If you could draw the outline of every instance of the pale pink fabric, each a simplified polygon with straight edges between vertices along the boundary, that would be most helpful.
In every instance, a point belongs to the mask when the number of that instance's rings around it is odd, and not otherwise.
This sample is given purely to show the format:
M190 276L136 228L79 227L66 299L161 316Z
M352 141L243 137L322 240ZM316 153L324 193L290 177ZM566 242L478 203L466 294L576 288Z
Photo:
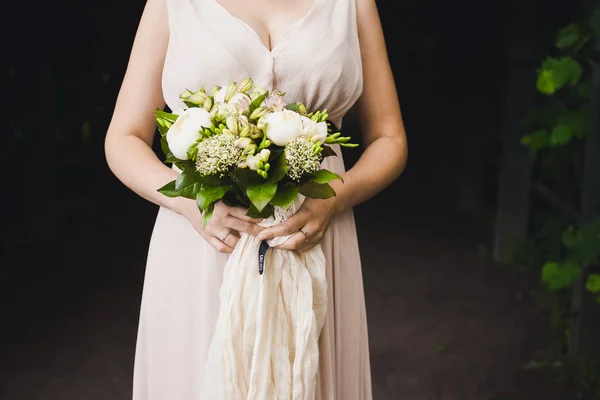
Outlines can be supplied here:
M340 127L343 117L362 92L362 69L356 24L356 0L316 0L310 11L290 27L272 50L267 49L253 29L232 15L215 0L167 0L170 31L169 45L163 73L163 94L170 109L182 107L178 95L185 89L195 90L204 85L206 89L251 77L260 87L285 91L287 101L303 101L309 109L328 109L332 121ZM223 268L228 258L208 245L185 218L165 208L160 208L149 248L141 309L135 360L133 391L133 400L228 400L224 399L200 399L204 365L218 315L219 297ZM322 244L327 263L328 303L326 318L319 342L319 366L316 400L368 400L372 399L367 328L361 266L353 212L349 210L337 216L332 222ZM340 157L328 157L322 166L339 174L345 170L338 145L333 148Z

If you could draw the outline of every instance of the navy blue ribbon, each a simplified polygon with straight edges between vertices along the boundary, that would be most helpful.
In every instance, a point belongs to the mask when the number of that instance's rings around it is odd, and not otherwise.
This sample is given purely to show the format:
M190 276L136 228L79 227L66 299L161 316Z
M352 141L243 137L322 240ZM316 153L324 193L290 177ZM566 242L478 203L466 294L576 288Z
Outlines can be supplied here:
M264 261L266 253L269 248L270 247L266 241L262 241L259 248L258 256L259 270L259 274L262 275L264 271Z

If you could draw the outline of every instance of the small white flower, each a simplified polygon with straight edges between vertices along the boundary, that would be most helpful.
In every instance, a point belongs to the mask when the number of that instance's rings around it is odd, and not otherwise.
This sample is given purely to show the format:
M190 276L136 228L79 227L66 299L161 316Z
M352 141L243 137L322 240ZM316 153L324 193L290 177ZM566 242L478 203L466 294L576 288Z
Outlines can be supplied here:
M319 170L321 161L319 154L314 154L313 148L315 144L307 138L303 137L300 137L293 140L285 146L284 152L289 169L288 170L287 175L293 180L299 181L304 174L313 173Z
M249 96L243 93L236 93L236 94L232 96L228 103L229 104L236 106L239 111L242 112L248 111L250 106L251 100Z
M294 139L302 135L303 128L301 116L295 112L287 109L282 111L274 112L265 116L265 121L267 124L266 133L268 138L275 144L279 146L284 146Z
M305 116L301 116L303 127L303 131L302 136L310 139L311 141L323 143L327 137L328 131L327 122L316 122Z
M242 137L235 140L235 146L241 149L243 149L253 143L252 139L251 139L247 137Z
M228 87L229 86L225 85L221 87L221 88L214 96L214 102L217 103L225 103L225 99Z
M258 155L261 161L265 162L265 163L269 160L270 154L271 153L269 149L262 149L260 153Z
M175 157L181 160L187 160L188 156L187 152L192 145L196 143L201 136L199 131L203 128L211 127L210 115L205 109L194 107L186 110L179 116L176 121L167 132L166 138L169 148Z
M260 169L260 163L261 161L259 157L259 154L255 155L248 155L246 159L246 164L248 168L252 170L256 170Z
M242 154L242 150L235 146L236 136L229 134L220 134L208 137L199 143L198 147L198 151L196 159L196 170L203 175L215 175L222 176L226 174L233 166L237 165Z

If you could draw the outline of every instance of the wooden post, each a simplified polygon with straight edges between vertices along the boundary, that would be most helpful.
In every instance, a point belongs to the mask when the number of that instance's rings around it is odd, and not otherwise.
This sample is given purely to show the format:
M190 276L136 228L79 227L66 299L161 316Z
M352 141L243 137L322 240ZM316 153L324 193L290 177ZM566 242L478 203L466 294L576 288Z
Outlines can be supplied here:
M528 13L519 13L518 22L512 32L508 46L508 72L506 88L502 142L502 157L499 181L497 209L493 250L493 257L496 262L501 262L507 250L511 248L514 239L526 239L529 216L531 183L531 162L529 150L520 143L520 138L527 133L522 127L523 114L535 106L535 97L536 67L539 61L523 39L521 27L525 26Z
M586 140L584 160L584 170L580 222L582 226L590 222L600 214L600 58L600 36L596 41L591 93L590 116ZM600 306L595 301L595 297L585 289L585 284L588 274L592 272L592 268L587 268L581 275L574 288L573 297L570 352L572 356L585 357L600 357Z

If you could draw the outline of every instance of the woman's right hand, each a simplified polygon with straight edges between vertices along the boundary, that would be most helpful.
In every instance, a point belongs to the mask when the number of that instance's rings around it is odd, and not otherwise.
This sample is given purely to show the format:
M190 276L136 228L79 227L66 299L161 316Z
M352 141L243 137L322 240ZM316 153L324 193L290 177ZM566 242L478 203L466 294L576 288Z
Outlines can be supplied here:
M245 214L247 210L240 207L230 207L221 202L216 203L214 209L213 214L206 227L202 227L202 216L194 200L181 198L182 202L179 212L186 218L209 244L218 251L224 253L231 253L236 245L240 238L240 233L246 233L250 235L257 236L264 228L257 224L262 220L249 217Z

